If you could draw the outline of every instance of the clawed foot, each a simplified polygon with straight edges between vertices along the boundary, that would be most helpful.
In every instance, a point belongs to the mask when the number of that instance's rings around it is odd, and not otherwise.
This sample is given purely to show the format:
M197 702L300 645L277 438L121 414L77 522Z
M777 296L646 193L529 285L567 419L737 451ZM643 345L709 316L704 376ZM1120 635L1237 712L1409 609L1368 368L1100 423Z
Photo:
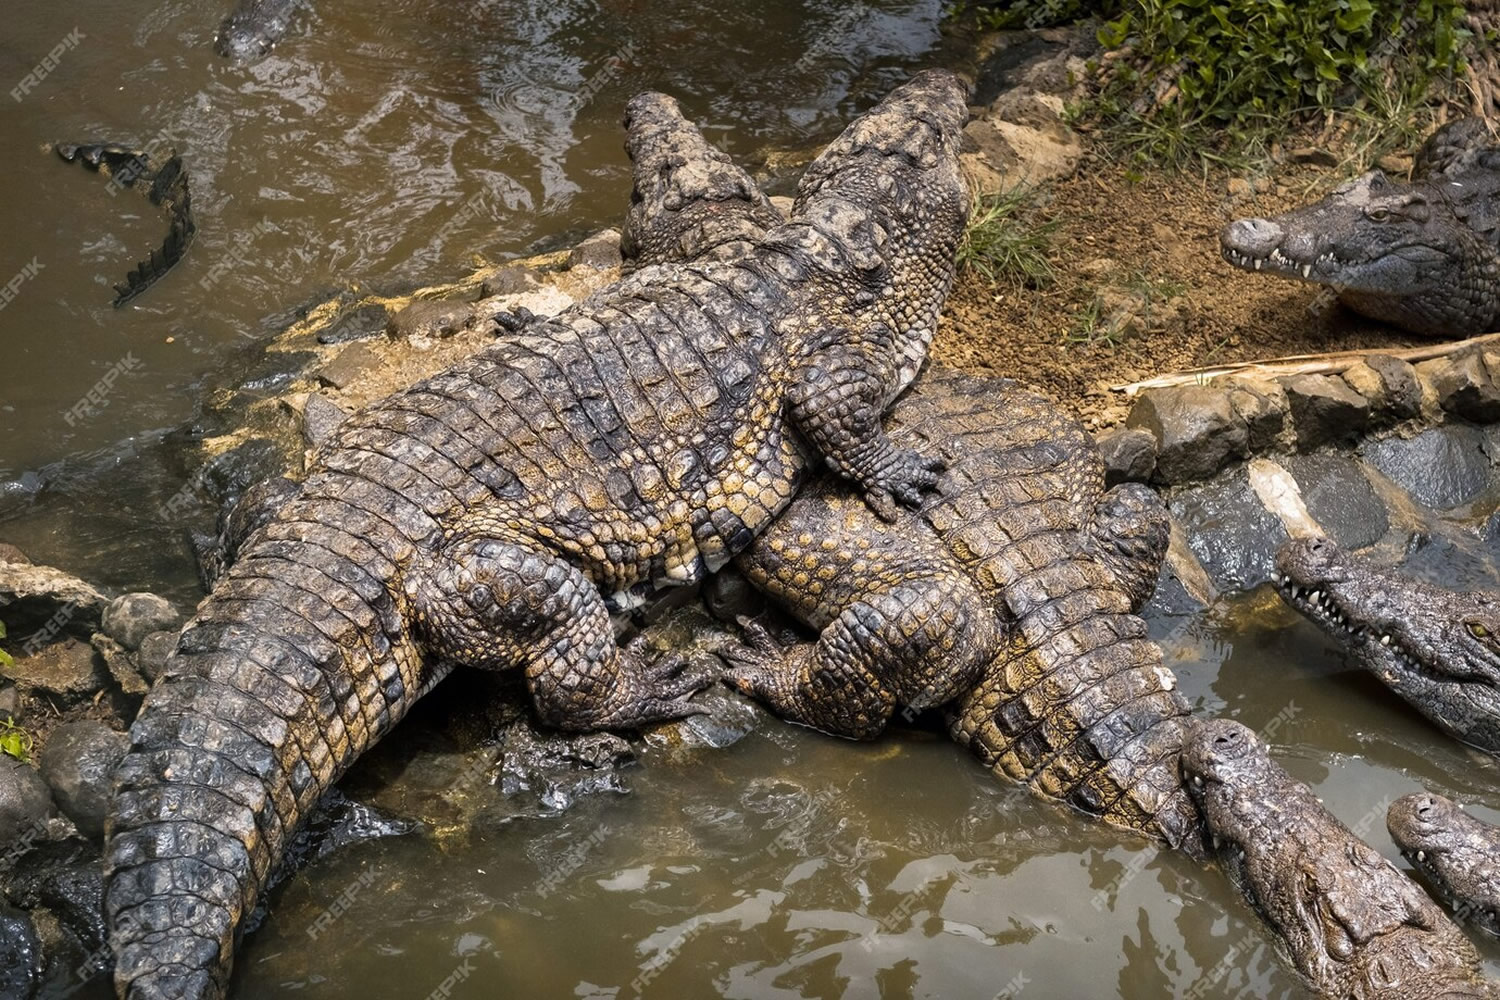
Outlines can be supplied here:
M496 314L493 318L497 328L494 334L499 335L502 331L516 333L530 324L538 321L539 317L523 306L518 306L511 310Z
M654 657L643 637L638 637L625 647L623 662L635 665L639 686L646 696L636 701L633 724L638 725L679 719L694 715L708 714L707 710L691 702L691 698L698 692L714 684L718 678L718 668L708 664L698 664L679 654L664 654Z
M747 618L737 619L744 636L743 641L724 647L719 654L726 664L721 676L725 683L741 693L751 697L765 698L772 688L772 678L783 668L787 658L787 649L761 625Z
M936 490L941 473L947 469L945 459L924 456L914 451L902 449L894 452L890 463L876 475L868 486L864 498L867 505L884 521L893 522L899 518L899 505L915 509L921 506L925 493Z

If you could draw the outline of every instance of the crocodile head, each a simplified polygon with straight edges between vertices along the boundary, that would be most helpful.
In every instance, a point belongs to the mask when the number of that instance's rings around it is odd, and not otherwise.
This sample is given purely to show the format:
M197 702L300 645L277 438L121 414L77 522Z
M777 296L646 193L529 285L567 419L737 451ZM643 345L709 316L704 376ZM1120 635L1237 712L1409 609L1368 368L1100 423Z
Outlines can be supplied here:
M818 273L832 279L824 312L849 316L849 322L889 331L897 377L891 396L907 386L924 361L954 272L954 258L968 218L970 197L959 167L958 148L968 117L968 89L957 76L944 70L921 71L848 128L806 168L783 240L795 246Z
M240 2L221 24L213 44L218 55L240 62L251 62L267 56L289 29L294 8L303 0L262 0L262 2Z
M1387 829L1404 856L1452 906L1459 917L1500 937L1500 869L1495 860L1500 857L1500 830L1469 815L1453 801L1435 793L1409 794L1393 803L1387 814Z
M1500 257L1457 213L1448 195L1460 182L1443 179L1413 184L1390 180L1378 170L1341 185L1321 201L1272 218L1243 218L1230 223L1220 235L1223 259L1239 268L1330 286L1347 306L1364 315L1425 335L1458 337L1485 331L1500 313L1500 300L1492 286L1500 272Z
M1500 753L1500 596L1481 592L1453 591L1405 578L1342 552L1335 543L1321 537L1288 540L1278 553L1274 581L1283 599L1347 647L1367 669L1434 722L1462 740L1487 751Z
M1306 786L1290 778L1269 756L1266 746L1246 726L1227 720L1212 720L1200 726L1183 747L1181 766L1186 787L1202 813L1218 863L1268 927L1281 953L1319 996L1395 1000L1491 996L1477 976L1478 956L1462 933L1414 883L1329 814Z

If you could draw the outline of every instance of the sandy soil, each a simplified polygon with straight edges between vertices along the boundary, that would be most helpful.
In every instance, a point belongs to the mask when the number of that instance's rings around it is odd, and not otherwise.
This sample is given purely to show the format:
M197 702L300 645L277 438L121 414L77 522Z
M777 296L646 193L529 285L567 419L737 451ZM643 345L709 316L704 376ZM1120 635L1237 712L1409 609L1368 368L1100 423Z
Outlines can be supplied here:
M1230 173L1203 175L1150 173L1143 178L1119 164L1090 155L1073 177L1044 191L1040 217L1059 221L1050 254L1058 275L1048 288L1028 289L1002 283L992 287L978 274L964 272L956 283L934 345L933 358L968 369L990 371L1037 385L1078 409L1095 427L1111 426L1123 420L1130 401L1109 386L1186 368L1325 351L1393 348L1421 343L1420 339L1351 314L1315 286L1241 272L1220 259L1218 233L1232 218L1274 214L1316 198L1343 179L1335 170L1291 163L1256 181L1247 193L1229 197Z

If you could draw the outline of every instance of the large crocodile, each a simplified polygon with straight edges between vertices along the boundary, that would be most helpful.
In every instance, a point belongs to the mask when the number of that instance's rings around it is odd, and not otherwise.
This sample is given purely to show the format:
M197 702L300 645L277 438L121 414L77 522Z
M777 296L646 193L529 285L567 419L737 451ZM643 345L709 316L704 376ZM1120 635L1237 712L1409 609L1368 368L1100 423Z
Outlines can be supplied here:
M831 478L809 487L737 562L752 582L821 634L819 640L784 651L752 625L750 646L728 653L728 681L791 719L843 737L877 736L897 709L955 705L951 733L997 773L1105 819L1201 855L1199 822L1178 778L1177 753L1193 719L1136 610L1152 593L1167 541L1167 517L1156 494L1137 484L1104 491L1103 464L1091 438L1079 423L1050 401L1008 380L967 376L938 368L927 372L893 412L886 426L907 447L937 452L949 463L934 498L890 524L872 516L852 493Z
M152 153L111 144L82 144L60 143L52 147L64 161L81 163L109 177L112 186L142 189L150 202L164 210L168 221L168 230L160 249L152 249L148 257L129 271L124 281L114 286L116 294L113 304L117 308L132 300L161 278L184 257L196 233L187 174L179 154L171 150L159 165L154 165Z
M631 727L693 711L686 698L707 680L674 662L652 666L615 645L603 592L625 607L653 585L690 583L740 550L782 509L813 462L831 464L889 517L935 482L934 463L890 441L879 417L921 365L947 288L969 205L956 160L967 91L951 73L922 72L847 129L805 171L790 220L732 261L648 265L569 311L511 334L475 357L352 416L320 452L302 488L237 547L237 559L191 621L133 728L108 829L106 908L121 995L135 1000L222 996L238 930L294 826L347 767L455 665L522 669L542 719L567 728Z
M1270 930L1285 959L1319 996L1347 1000L1451 1000L1497 996L1480 977L1478 952L1457 926L1412 881L1330 814L1306 786L1290 778L1248 728L1230 720L1207 721L1187 739L1181 757L1183 776L1211 834L1215 858Z
M1387 828L1402 853L1461 920L1500 938L1500 828L1468 815L1457 803L1440 795L1424 793L1405 796L1393 803L1387 813Z
M1344 552L1333 542L1323 538L1298 538L1284 543L1277 556L1273 581L1285 601L1343 644L1360 664L1443 729L1473 746L1500 755L1500 595L1479 591L1455 591L1411 579Z
M1245 218L1230 223L1220 236L1223 258L1236 267L1322 285L1335 290L1342 302L1363 315L1428 336L1463 337L1500 328L1500 145L1477 120L1462 119L1434 132L1416 158L1416 179L1409 183L1393 180L1378 169L1340 186L1319 202L1272 218Z

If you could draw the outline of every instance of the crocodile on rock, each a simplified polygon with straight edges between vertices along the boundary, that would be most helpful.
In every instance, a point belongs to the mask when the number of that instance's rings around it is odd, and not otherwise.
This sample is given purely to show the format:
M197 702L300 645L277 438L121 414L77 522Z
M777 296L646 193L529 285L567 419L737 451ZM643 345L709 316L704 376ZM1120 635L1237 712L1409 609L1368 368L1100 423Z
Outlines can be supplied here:
M1279 951L1317 996L1342 1000L1455 1000L1498 996L1480 976L1478 953L1460 929L1412 881L1330 814L1307 786L1290 778L1248 728L1230 720L1205 721L1187 740L1181 755L1183 777L1207 824L1215 859L1273 934Z
M821 636L784 652L754 625L749 646L727 652L729 682L790 719L842 737L873 738L899 708L953 707L952 734L993 770L1046 796L1200 856L1203 850L1197 814L1181 786L1177 758L1185 734L1195 723L1143 620L1134 614L1153 592L1168 538L1166 511L1154 493L1135 483L1105 491L1103 460L1085 428L1054 403L1008 380L967 376L939 368L927 371L888 418L888 431L905 446L939 454L948 463L935 496L890 524L874 516L842 484L830 479L811 485L736 562L751 581Z
M1330 287L1355 312L1426 336L1460 338L1500 329L1500 144L1478 119L1460 119L1435 132L1417 155L1411 183L1393 180L1377 169L1341 186L1319 202L1272 218L1245 218L1230 223L1220 236L1223 259L1240 268Z
M528 324L471 359L351 416L320 451L305 482L233 545L237 558L191 621L132 729L108 827L106 905L120 994L133 1000L223 996L238 930L290 834L326 789L455 665L523 669L539 716L549 724L576 729L636 726L693 712L686 699L709 679L675 661L650 665L615 644L605 597L626 608L653 586L692 583L742 550L782 510L809 469L828 464L889 518L935 483L935 464L886 437L879 418L921 366L949 283L969 203L956 158L968 94L952 73L922 72L847 129L806 170L790 219L731 260L650 263L557 317ZM636 182L642 202L656 198L650 153L638 148ZM632 117L634 131L654 126L666 104Z
M1273 580L1283 600L1345 646L1364 667L1433 722L1463 742L1500 755L1500 595L1479 591L1456 591L1413 580L1397 572L1377 568L1364 559L1345 553L1326 538L1297 538L1284 543L1277 556Z
M1468 815L1457 803L1440 795L1425 793L1405 796L1393 803L1387 813L1387 829L1401 852L1461 920L1494 937L1500 937L1500 828Z

